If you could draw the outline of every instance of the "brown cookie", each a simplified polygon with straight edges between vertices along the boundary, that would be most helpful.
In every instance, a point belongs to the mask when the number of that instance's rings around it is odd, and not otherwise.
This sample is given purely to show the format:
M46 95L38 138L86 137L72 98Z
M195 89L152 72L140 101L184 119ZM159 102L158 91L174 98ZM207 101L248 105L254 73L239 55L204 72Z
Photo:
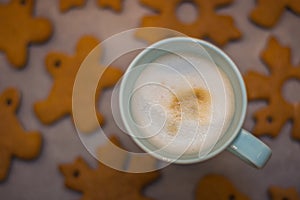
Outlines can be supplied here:
M85 3L85 0L60 0L60 2L59 7L61 12L65 12L73 8L78 7L83 7Z
M118 171L99 163L99 167L95 169L90 168L83 159L79 157L74 163L70 164L64 164L59 166L60 171L62 172L65 177L65 185L69 188L83 193L83 197L81 199L95 200L104 199L132 200L149 200L152 198L145 197L141 192L144 187L158 178L159 174L158 172L142 173L127 173Z
M80 39L77 45L75 55L72 56L61 53L50 53L46 58L46 65L48 70L53 77L54 81L52 88L48 97L44 100L35 103L34 108L36 114L41 121L45 124L51 124L56 121L67 115L72 114L72 95L74 83L76 76L82 62L93 48L97 46L100 42L92 36L85 36ZM122 72L120 69L112 67L108 67L103 73L98 83L95 101L93 102L97 102L102 90L105 88L112 86L118 81L122 74ZM104 123L102 115L98 112L98 119L100 124ZM91 127L82 127L83 131L90 131ZM83 102L81 106L83 110L88 106ZM105 70L104 66L96 65L97 70L101 67ZM85 90L90 89L88 88L84 88Z
M298 194L296 189L294 188L289 188L285 189L274 186L271 186L268 191L269 194L271 198L271 200L300 200L300 196Z
M249 200L249 198L245 195L237 190L233 184L226 178L220 175L216 175L212 174L211 175L207 175L203 178L200 181L197 187L196 192L196 199L199 200Z
M6 4L0 4L0 51L3 51L6 55L11 64L16 68L23 68L27 61L27 47L29 44L45 42L47 40L48 40L52 32L52 27L50 21L44 18L38 17L33 16L34 0L12 0Z
M300 64L294 67L291 61L291 52L290 48L282 46L274 37L271 37L268 42L266 49L262 52L261 57L262 59L269 69L270 73L269 75L264 75L254 71L250 71L244 75L248 96L248 100L264 100L268 102L267 106L255 112L254 117L256 120L256 124L254 128L253 133L258 136L266 134L274 137L278 135L285 123L289 120L293 120L292 137L299 140L300 138L300 102L294 103L287 102L282 95L281 91L285 82L292 79L300 79Z
M277 1L271 0L261 0L257 1L258 5L253 9L250 15L251 20L257 24L264 27L269 28L270 28L275 25L280 18L282 14L286 8L290 9L294 12L298 14L300 14L300 0L275 0Z
M7 88L0 96L0 145L0 181L4 180L7 177L12 157L17 157L21 159L32 159L38 156L41 149L42 140L40 132L34 131L26 132L21 125L19 121L16 116L16 112L19 105L20 98L20 94L17 90L12 88Z
M121 12L122 10L122 1L124 0L97 0L99 6L103 8L108 8L112 9L117 12Z
M192 3L194 3L200 13L195 21L189 24L181 22L176 15L176 10L179 5L186 1L181 0L155 1L151 0L139 0L142 4L158 12L156 14L144 16L141 23L141 27L161 27L170 29L175 30L192 37L199 38L211 38L216 44L221 45L225 45L229 40L241 38L241 34L239 30L235 27L233 19L231 16L221 15L216 13L216 9L219 7L229 5L232 3L232 0L193 0ZM149 35L147 34L143 36L142 29L137 31L137 36L143 39L148 40ZM161 34L158 34L156 41L160 40ZM152 39L148 42L153 42L153 37Z

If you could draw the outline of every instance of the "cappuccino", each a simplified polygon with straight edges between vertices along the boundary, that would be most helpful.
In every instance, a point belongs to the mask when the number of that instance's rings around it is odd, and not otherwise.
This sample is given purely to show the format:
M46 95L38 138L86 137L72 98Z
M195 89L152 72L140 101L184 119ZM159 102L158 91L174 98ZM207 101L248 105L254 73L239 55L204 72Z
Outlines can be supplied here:
M207 153L216 143L219 139L225 133L231 122L234 111L234 96L233 89L227 75L210 60L190 53L181 53L180 55L167 53L145 66L135 83L133 92L131 96L131 111L133 120L139 128L141 137L147 140L155 147L171 154L180 156L184 154L196 154Z

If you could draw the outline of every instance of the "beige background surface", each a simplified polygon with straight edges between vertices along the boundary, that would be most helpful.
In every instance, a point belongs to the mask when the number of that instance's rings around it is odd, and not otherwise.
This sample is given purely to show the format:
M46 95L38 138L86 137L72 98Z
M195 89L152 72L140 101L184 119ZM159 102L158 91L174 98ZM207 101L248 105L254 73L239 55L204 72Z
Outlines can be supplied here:
M58 1L37 0L35 11L36 15L46 17L52 21L54 28L54 34L48 42L42 45L30 45L28 64L24 70L15 70L10 66L3 53L0 53L0 92L11 86L18 88L22 93L22 100L18 115L22 123L27 130L40 130L43 136L44 142L40 157L33 161L25 161L14 159L8 179L0 184L0 199L8 199L13 200L22 199L26 200L45 199L79 199L81 195L64 187L64 178L58 170L57 166L61 163L71 162L79 155L83 156L92 166L96 166L96 162L85 149L78 138L74 126L68 117L51 126L42 125L36 117L33 111L33 103L47 96L52 85L52 79L45 69L44 59L48 52L57 51L73 54L76 43L82 35L91 34L103 40L116 33L138 26L142 16L153 11L140 5L137 0L125 0L123 12L119 14L107 9L103 10L96 6L96 1L89 0L84 8L75 9L63 14L58 11ZM266 189L271 185L286 187L295 186L300 194L300 143L290 138L291 123L287 123L282 130L279 136L274 139L263 137L263 141L273 149L273 155L266 167L261 170L254 169L229 153L225 152L207 162L191 165L172 165L162 170L162 175L161 179L148 187L145 191L147 195L156 199L194 199L196 184L200 178L209 173L215 173L224 175L230 178L239 189L253 199L268 199ZM237 0L233 5L219 10L220 13L227 13L234 17L235 21L243 36L239 41L229 43L223 48L234 60L242 73L252 69L265 73L268 73L259 57L260 52L264 49L267 39L271 35L276 36L281 43L292 48L293 64L300 63L300 17L289 11L284 12L278 24L272 29L263 29L250 22L248 18L249 13L255 4L255 0ZM253 112L264 105L264 103L249 103L244 129L251 130L254 124L252 117ZM105 92L100 104L107 122L113 121L112 115L109 110L111 90ZM286 87L284 93L294 100L300 100L300 86L299 82ZM104 128L108 133L119 132L113 123L107 123ZM117 64L121 68L126 70L128 60ZM125 139L125 145L129 147L134 146L131 141ZM189 15L189 11L183 15Z

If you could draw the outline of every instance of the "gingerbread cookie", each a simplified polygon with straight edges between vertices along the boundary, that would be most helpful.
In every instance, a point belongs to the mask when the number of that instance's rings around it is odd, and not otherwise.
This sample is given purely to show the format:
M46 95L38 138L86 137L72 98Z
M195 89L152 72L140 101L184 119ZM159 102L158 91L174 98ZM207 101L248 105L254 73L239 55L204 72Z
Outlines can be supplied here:
M292 137L296 139L300 139L300 104L287 102L283 97L281 91L285 82L291 79L300 79L300 64L294 67L291 61L291 52L290 48L282 46L274 37L271 37L268 42L266 49L262 52L261 57L268 67L271 75L263 75L257 72L250 71L244 75L244 78L248 94L248 100L264 100L268 102L267 106L255 112L254 117L256 120L256 124L254 128L253 133L258 136L266 134L274 137L278 135L281 129L288 120L293 120Z
M250 15L251 20L257 24L264 27L269 28L270 28L275 25L280 18L282 14L286 8L290 9L294 12L298 14L300 14L300 0L275 0L277 1L271 0L259 0L257 5L253 10Z
M0 4L0 51L3 51L6 55L11 64L16 68L22 68L26 64L28 52L27 51L27 47L29 44L45 42L47 40L48 40L52 32L52 27L50 21L44 18L38 17L33 16L34 0L13 0L6 4Z
M224 15L217 14L216 9L221 6L230 5L232 2L232 0L195 0L191 1L194 3L201 14L197 16L197 19L193 22L189 24L183 23L177 18L176 13L177 8L180 4L184 2L183 0L155 1L151 0L139 0L142 4L151 8L158 12L155 14L143 17L141 24L141 27L162 27L178 31L192 37L201 38L211 38L216 44L220 45L224 45L230 40L237 39L241 37L241 33L235 26L232 17ZM143 39L147 40L148 35L142 36L144 35L137 30L137 36ZM162 35L159 34L156 40L157 41L164 38L158 38ZM150 42L153 42L153 38L152 38Z
M271 198L271 200L300 200L300 197L295 188L289 188L285 189L274 186L273 186L269 188L268 192Z
M20 94L16 89L10 88L4 91L0 96L0 133L0 181L4 180L7 177L9 168L11 164L12 157L17 157L21 159L32 159L38 156L41 148L42 141L40 133L36 131L32 131L28 132L24 130L16 116L16 111L18 107L20 99Z
M200 181L197 187L196 192L196 199L200 200L204 200L208 199L211 200L249 200L249 198L245 195L237 190L233 184L226 178L220 175L216 175L210 174L212 175L207 175L203 178Z
M127 199L134 200L149 200L152 198L145 197L141 192L144 187L158 178L159 174L158 172L142 173L139 174L135 173L127 173L118 171L108 167L100 163L98 169L91 169L82 158L78 157L74 163L70 164L64 164L59 166L60 171L62 172L65 177L65 185L69 188L83 193L82 199L96 200L103 199L114 199L123 200Z
M99 42L98 40L91 36L85 36L80 39L77 45L75 55L72 56L61 53L50 53L46 58L46 65L48 70L53 77L54 81L53 86L48 97L44 100L35 103L34 108L36 114L41 121L45 124L51 124L56 121L67 115L72 114L72 95L74 83L76 76L82 62L88 54ZM94 102L98 102L97 101L101 93L102 89L112 86L118 81L122 74L122 72L119 68L109 67L106 70L104 66L95 66L99 69L101 67L105 70L99 81L97 89L96 97ZM100 124L104 123L102 115L98 112L98 119ZM80 106L84 109L86 107L85 102ZM90 127L84 128L83 129L90 129ZM90 130L83 130L88 131Z
M59 7L61 12L65 12L73 8L78 7L83 7L85 3L85 0L60 0L60 2Z
M110 8L117 12L120 12L122 9L122 1L124 0L97 0L99 6L103 8Z

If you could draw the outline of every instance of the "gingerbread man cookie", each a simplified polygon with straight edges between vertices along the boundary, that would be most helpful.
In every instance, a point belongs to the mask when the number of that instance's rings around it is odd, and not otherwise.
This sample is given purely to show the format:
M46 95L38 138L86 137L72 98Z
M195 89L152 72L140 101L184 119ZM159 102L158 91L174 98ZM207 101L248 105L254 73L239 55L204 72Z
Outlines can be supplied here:
M282 14L286 8L290 9L294 12L298 14L300 14L300 0L258 0L257 2L258 4L253 10L250 15L251 20L255 22L257 24L267 28L270 28L275 25L280 18Z
M257 72L250 71L243 76L245 81L249 100L264 100L268 102L267 106L255 112L254 117L256 120L256 124L254 128L253 133L258 136L266 134L274 137L278 135L281 129L288 120L293 120L292 136L296 139L300 140L300 102L294 103L286 101L282 95L282 87L287 80L294 79L300 80L300 64L294 67L291 61L291 50L287 47L282 46L274 37L271 37L268 42L266 49L262 52L261 57L268 67L270 72L270 75L263 75Z
M74 56L67 55L60 53L50 53L46 58L46 65L48 70L53 77L54 81L53 86L48 97L44 100L35 103L34 108L36 114L41 121L45 124L51 124L56 121L67 115L72 114L72 95L75 78L83 60L84 60L91 50L99 44L99 41L95 38L91 36L85 36L80 39L77 45L76 52ZM95 102L97 101L101 93L102 89L112 86L118 81L122 74L122 72L120 69L112 67L108 67L104 72L98 84ZM103 122L103 116L98 112L98 119L100 124L104 123ZM82 105L83 109L86 105Z
M271 200L300 200L300 197L295 188L290 188L284 189L279 187L273 186L271 187L270 187L268 191L271 198Z
M8 59L15 68L22 68L26 64L28 52L27 51L27 47L29 44L45 42L47 40L48 40L52 32L52 27L49 20L40 17L36 17L32 16L34 4L34 0L13 0L6 4L0 4L0 51L3 51L6 55Z
M141 27L162 27L178 31L189 36L197 38L211 38L216 44L220 45L224 45L230 40L237 39L241 37L240 31L235 27L234 22L232 17L224 15L217 14L216 9L221 6L230 5L232 2L232 0L194 0L192 1L195 5L201 14L198 15L197 19L193 22L188 24L182 22L177 18L176 13L177 7L184 1L182 0L154 1L152 0L139 0L142 4L151 8L157 12L156 14L150 15L143 17L141 24ZM137 31L137 37L144 39L150 42L153 42L153 36L145 35L143 33L143 29ZM160 40L165 38L157 38L156 41ZM157 37L162 37L159 33Z
M0 96L0 145L0 181L5 179L7 177L9 168L11 164L11 158L16 157L23 159L32 159L38 156L41 149L42 140L40 132L34 131L26 132L21 125L19 121L16 116L16 111L18 107L20 99L20 94L16 89L10 88L4 91Z
M100 163L98 169L91 169L82 158L78 157L74 163L70 164L64 164L59 166L60 171L62 172L65 177L65 185L69 188L83 193L82 199L94 200L105 199L132 200L150 200L151 198L146 197L142 194L141 190L148 184L152 182L158 178L159 174L158 172L140 173L129 173L121 172L106 166Z
M59 7L61 12L65 12L73 8L78 7L83 7L85 3L85 0L60 0L60 2Z
M196 192L196 199L199 200L249 200L249 198L245 195L237 190L233 184L226 178L220 175L216 175L212 174L211 175L207 175L203 178L200 181L197 187Z
M97 0L99 6L103 8L110 8L117 12L120 12L122 9L122 1L124 0Z

